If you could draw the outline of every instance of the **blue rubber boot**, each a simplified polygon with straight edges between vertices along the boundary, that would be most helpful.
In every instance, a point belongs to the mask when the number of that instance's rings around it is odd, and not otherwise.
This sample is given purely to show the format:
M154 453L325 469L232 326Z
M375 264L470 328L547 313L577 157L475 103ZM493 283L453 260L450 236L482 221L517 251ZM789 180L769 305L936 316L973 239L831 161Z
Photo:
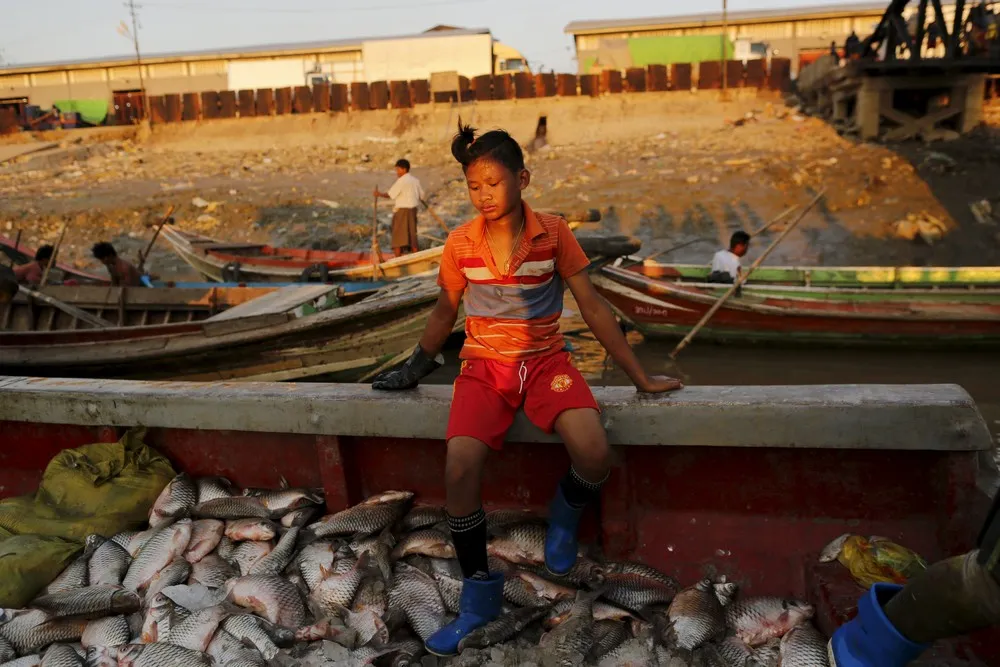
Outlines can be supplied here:
M553 575L562 576L569 572L573 567L577 559L578 549L577 532L580 519L583 513L583 508L576 508L568 504L563 493L560 485L550 505L544 553L546 569Z
M883 605L902 589L898 584L877 583L859 600L857 617L835 631L829 645L831 667L904 667L917 658L928 648L929 644L917 644L907 639L890 623L883 610Z
M473 631L498 618L501 612L504 580L502 573L494 573L486 580L465 579L459 602L459 614L456 619L429 637L424 644L429 653L443 657L456 655L460 641Z

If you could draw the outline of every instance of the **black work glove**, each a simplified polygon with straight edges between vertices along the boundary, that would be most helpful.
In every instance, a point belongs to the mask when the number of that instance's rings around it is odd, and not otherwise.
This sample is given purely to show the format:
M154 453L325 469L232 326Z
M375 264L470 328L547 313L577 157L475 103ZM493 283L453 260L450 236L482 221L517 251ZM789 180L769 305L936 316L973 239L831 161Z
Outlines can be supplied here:
M390 391L411 389L416 387L419 381L443 365L443 356L439 354L433 358L427 355L418 344L408 360L400 366L381 373L374 378L372 385L373 389Z

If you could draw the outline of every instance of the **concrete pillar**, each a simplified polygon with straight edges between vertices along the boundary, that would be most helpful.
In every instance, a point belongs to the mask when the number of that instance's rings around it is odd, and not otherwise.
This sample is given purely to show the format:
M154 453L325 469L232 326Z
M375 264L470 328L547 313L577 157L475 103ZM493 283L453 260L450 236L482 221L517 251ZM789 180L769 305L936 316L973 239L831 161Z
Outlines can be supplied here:
M958 131L962 134L972 131L982 123L983 117L983 105L986 77L982 74L970 74L963 77L964 96L961 96L958 90L952 93L955 101L963 104L963 110L960 118Z
M873 78L865 77L858 92L855 112L861 140L874 139L878 137L880 124L881 94L881 88Z

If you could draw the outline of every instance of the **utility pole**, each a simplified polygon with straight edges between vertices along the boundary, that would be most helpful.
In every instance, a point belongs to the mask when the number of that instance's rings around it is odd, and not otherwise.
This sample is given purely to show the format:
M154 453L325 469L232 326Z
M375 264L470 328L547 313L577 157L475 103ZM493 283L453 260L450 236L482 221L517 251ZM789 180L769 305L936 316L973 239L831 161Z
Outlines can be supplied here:
M132 28L132 37L136 55L136 60L142 100L142 106L140 112L140 121L146 119L148 110L148 100L144 83L144 77L142 69L142 62L139 44L138 33L139 26L138 21L137 11L142 5L135 5L135 0L129 0L124 4L129 10L131 18Z
M722 77L722 98L724 101L727 97L727 89L728 85L727 76L727 54L728 32L728 4L727 0L723 0L722 7L722 53L721 57Z

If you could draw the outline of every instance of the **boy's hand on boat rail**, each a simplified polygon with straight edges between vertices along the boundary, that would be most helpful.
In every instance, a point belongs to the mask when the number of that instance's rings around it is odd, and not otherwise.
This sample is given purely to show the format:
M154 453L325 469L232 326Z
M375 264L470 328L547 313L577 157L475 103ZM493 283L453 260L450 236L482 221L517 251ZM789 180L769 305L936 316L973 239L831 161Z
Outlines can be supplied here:
M405 363L398 367L381 373L374 378L372 385L373 389L391 391L412 389L418 385L419 381L443 365L443 357L439 354L435 357L428 356L418 344L410 357Z
M680 380L665 376L654 376L647 377L635 383L637 391L647 393L663 393L682 389L683 385Z

